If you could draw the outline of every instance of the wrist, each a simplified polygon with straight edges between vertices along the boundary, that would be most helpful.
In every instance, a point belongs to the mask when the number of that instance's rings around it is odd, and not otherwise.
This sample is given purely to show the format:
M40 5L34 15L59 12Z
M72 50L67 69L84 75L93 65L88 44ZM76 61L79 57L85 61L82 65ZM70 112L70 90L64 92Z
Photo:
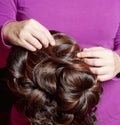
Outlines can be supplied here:
M120 78L120 72L115 76L118 78Z
M3 26L1 32L1 36L3 44L7 46L10 45L11 45L8 39L8 35L10 30L9 29L11 28L9 28L11 24L12 23L16 21L7 21Z
M118 58L117 62L118 66L116 67L118 67L116 77L120 78L120 56L118 54Z
M7 37L9 24L11 22L9 22L5 24L2 29L2 36L5 44L9 43L8 42Z

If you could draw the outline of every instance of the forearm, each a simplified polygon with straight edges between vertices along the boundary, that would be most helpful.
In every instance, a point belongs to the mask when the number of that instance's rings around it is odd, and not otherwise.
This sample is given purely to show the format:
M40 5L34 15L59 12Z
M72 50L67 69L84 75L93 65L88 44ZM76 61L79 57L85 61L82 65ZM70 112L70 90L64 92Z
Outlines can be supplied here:
M120 26L119 24L118 30L114 39L114 50L119 56L120 54Z
M117 57L116 61L117 59L116 64L116 75L118 76L119 75L120 77L120 54L116 53L117 54L116 59Z
M16 19L16 12L17 12L16 8L17 10L14 0L3 0L1 1L0 2L0 41L4 42L3 34L2 34L4 26L9 22L11 21L15 21Z
M118 64L117 68L118 66L117 72L117 76L119 76L120 78L120 26L119 24L118 30L116 34L116 36L114 40L114 52L117 53L118 57L117 55L117 66Z
M4 67L5 66L7 57L9 53L9 49L10 50L8 46L6 45L5 45L3 36L2 32L4 27L6 24L7 23L10 21L15 21L16 19L16 14L17 10L15 2L15 0L0 0L0 67Z

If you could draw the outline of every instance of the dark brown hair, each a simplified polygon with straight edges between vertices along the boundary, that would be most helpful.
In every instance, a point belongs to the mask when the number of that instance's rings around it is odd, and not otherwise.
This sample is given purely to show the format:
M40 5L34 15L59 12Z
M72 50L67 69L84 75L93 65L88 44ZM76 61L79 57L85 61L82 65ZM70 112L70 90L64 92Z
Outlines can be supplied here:
M89 70L89 66L80 59L75 56L81 50L80 48L73 39L62 33L51 31L51 35L52 34L56 42L56 46L50 46L47 48L43 48L34 52L29 51L20 47L13 47L11 52L8 58L7 63L8 73L9 71L8 85L11 91L18 97L16 101L16 105L20 111L20 109L25 110L25 114L33 125L94 125L96 120L95 119L94 110L99 101L102 90L101 84L96 80L96 76Z

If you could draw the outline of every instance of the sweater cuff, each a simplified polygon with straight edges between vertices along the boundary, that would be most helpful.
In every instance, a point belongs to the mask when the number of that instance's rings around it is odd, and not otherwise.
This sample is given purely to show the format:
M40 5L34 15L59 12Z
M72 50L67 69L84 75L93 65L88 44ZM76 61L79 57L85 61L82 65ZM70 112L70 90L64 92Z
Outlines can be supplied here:
M8 47L6 48L11 48L11 44L10 46L9 41L6 41L3 34L3 30L6 24L10 23L11 22L15 22L17 20L8 20L10 21L6 21L1 28L1 33L0 31L1 39L1 40L4 46Z
M117 53L120 57L120 49L118 49L113 52Z
M120 50L119 49L117 50L113 51L116 52L120 57ZM120 72L115 76L118 78L120 78Z

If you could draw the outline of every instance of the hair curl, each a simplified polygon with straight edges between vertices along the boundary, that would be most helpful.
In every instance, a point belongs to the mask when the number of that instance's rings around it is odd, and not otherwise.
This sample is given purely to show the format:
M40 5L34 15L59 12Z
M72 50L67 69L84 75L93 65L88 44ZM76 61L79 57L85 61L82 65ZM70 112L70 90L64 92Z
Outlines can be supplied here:
M8 85L10 89L18 98L16 101L16 104L19 109L25 110L26 115L32 124L33 125L95 125L96 118L94 114L94 110L99 101L102 90L101 84L96 80L96 76L89 70L89 66L80 59L75 56L81 49L75 41L71 38L64 34L59 32L51 31L51 35L52 34L56 42L56 46L50 46L47 48L43 48L34 52L29 51L20 47L13 47L11 52L8 58L7 63L8 73L9 71Z

